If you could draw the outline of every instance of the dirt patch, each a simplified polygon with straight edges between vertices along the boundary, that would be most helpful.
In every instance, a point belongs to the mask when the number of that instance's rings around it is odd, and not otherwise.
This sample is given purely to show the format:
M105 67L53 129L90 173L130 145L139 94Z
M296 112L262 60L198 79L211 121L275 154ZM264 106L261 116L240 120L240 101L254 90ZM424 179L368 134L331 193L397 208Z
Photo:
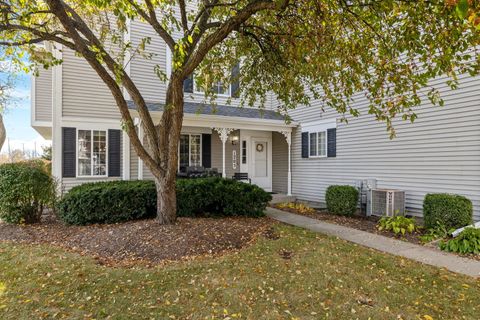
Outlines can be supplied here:
M303 214L293 209L285 208L280 208L275 206L276 209L283 210L289 212L306 216L312 218L340 225L349 227L360 230L385 236L417 244L422 244L419 238L422 234L421 231L410 234L405 234L404 236L400 236L396 235L392 232L384 231L379 231L377 228L377 223L380 218L372 216L368 217L356 215L352 216L342 216L331 214L326 211L317 210L313 213Z
M175 225L161 226L153 219L106 225L74 226L65 226L53 216L45 216L39 224L22 226L0 223L0 241L8 241L37 244L50 244L62 247L82 254L94 256L101 264L114 265L128 265L141 263L146 265L207 255L214 255L236 250L242 248L271 227L274 222L268 218L246 218L242 217L228 218L179 218Z

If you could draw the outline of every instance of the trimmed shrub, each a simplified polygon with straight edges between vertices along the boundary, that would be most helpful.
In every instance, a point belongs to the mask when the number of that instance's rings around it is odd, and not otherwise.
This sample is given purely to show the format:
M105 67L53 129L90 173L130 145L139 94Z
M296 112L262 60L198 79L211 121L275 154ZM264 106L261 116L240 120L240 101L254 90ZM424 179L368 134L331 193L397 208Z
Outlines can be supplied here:
M196 216L200 215L211 216L243 216L258 217L264 215L264 211L268 203L272 198L270 194L257 186L229 179L215 177L211 178L191 179L182 179L177 181L177 212L178 216Z
M472 223L473 207L471 201L465 197L460 195L439 193L441 194L427 194L424 199L423 208L424 223L426 228L433 228L439 225L441 225L448 229L454 228L455 229L463 227Z
M114 181L83 184L74 188L60 201L58 214L63 221L69 224L83 225L94 223L113 223L156 216L156 189L153 181ZM255 217L262 216L267 205L272 196L257 186L228 179L216 178L201 178L199 179L181 179L176 182L177 202L177 215L181 217L212 216L246 216Z
M107 182L86 183L72 188L63 198L60 202L58 208L58 215L66 224L81 225L99 223L114 223L156 216L156 190L153 181L111 181Z
M39 221L45 207L53 207L55 202L55 184L53 179L47 172L43 161L27 161L25 162L13 163L0 165L0 219L9 223L34 223Z
M355 187L347 185L332 185L327 188L326 193L326 203L328 211L331 213L339 215L352 215L356 212L359 195L358 191Z

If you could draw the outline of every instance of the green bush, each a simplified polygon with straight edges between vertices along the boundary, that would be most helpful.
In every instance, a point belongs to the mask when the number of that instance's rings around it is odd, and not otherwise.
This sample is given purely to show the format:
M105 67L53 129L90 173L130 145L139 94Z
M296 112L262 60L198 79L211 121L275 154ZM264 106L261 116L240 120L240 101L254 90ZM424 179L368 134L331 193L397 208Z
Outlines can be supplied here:
M326 193L326 203L328 211L331 213L339 215L352 215L356 212L359 194L358 190L355 187L346 185L332 185L327 188Z
M434 228L439 224L444 226L447 229L463 227L472 223L473 207L470 200L463 196L452 194L427 194L424 199L423 208L424 223L426 228Z
M459 253L464 254L480 254L480 230L472 227L466 227L457 237L447 241L440 241L440 249L446 251Z
M96 223L113 223L156 216L156 190L153 181L112 181L107 182L86 183L72 188L63 198L59 203L58 208L58 215L66 224L81 225Z
M256 217L264 215L264 211L269 201L272 199L270 194L257 186L229 179L215 178L185 179L177 180L177 212L178 216L196 216L200 215L217 216L245 216Z
M395 216L391 217L382 217L379 221L377 225L378 230L382 231L383 230L392 232L397 235L402 234L400 235L404 235L407 233L411 233L415 232L418 228L415 222L414 218L408 218L404 216Z
M73 188L59 203L59 216L65 223L80 225L95 223L112 223L156 216L156 189L153 181L114 181L84 184ZM203 178L199 179L179 179L176 184L177 200L177 215L186 217L207 216L248 216L255 217L262 216L267 205L271 199L271 195L260 188L256 186L232 180L219 178Z
M0 219L10 223L34 223L39 221L45 207L54 207L55 197L55 184L53 178L48 174L42 161L29 161L23 162L0 165Z

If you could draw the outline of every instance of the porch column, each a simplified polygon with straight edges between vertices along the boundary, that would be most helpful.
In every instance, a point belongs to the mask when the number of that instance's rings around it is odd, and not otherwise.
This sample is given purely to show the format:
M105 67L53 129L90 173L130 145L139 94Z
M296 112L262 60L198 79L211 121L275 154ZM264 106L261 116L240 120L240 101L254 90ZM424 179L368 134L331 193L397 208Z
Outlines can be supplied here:
M226 179L226 151L225 149L226 145L227 140L228 142L228 137L231 132L235 130L236 129L228 128L213 128L213 130L217 131L222 142L222 162L223 166L222 171L222 177Z
M290 196L292 195L292 190L291 175L291 131L283 131L279 132L285 137L287 143L288 149L288 171L287 175L288 179L287 186L287 195Z

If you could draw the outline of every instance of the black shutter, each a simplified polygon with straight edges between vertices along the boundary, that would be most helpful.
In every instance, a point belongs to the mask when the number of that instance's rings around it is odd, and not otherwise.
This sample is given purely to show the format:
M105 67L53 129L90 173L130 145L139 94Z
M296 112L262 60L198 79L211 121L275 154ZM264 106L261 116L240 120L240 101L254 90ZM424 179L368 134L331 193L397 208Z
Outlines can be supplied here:
M307 132L302 132L301 141L302 150L301 152L302 158L309 158L309 133Z
M202 166L206 168L211 168L211 134L202 134Z
M108 130L108 177L120 177L121 165L121 130Z
M240 69L239 64L237 64L233 67L232 71L231 75L232 75L231 93L232 97L237 98L239 98L240 92L240 85L239 81Z
M191 93L193 93L193 74L184 80L183 87L184 92Z
M336 157L336 128L332 128L327 130L327 156L330 157Z
M76 128L63 127L62 130L62 177L76 177Z

